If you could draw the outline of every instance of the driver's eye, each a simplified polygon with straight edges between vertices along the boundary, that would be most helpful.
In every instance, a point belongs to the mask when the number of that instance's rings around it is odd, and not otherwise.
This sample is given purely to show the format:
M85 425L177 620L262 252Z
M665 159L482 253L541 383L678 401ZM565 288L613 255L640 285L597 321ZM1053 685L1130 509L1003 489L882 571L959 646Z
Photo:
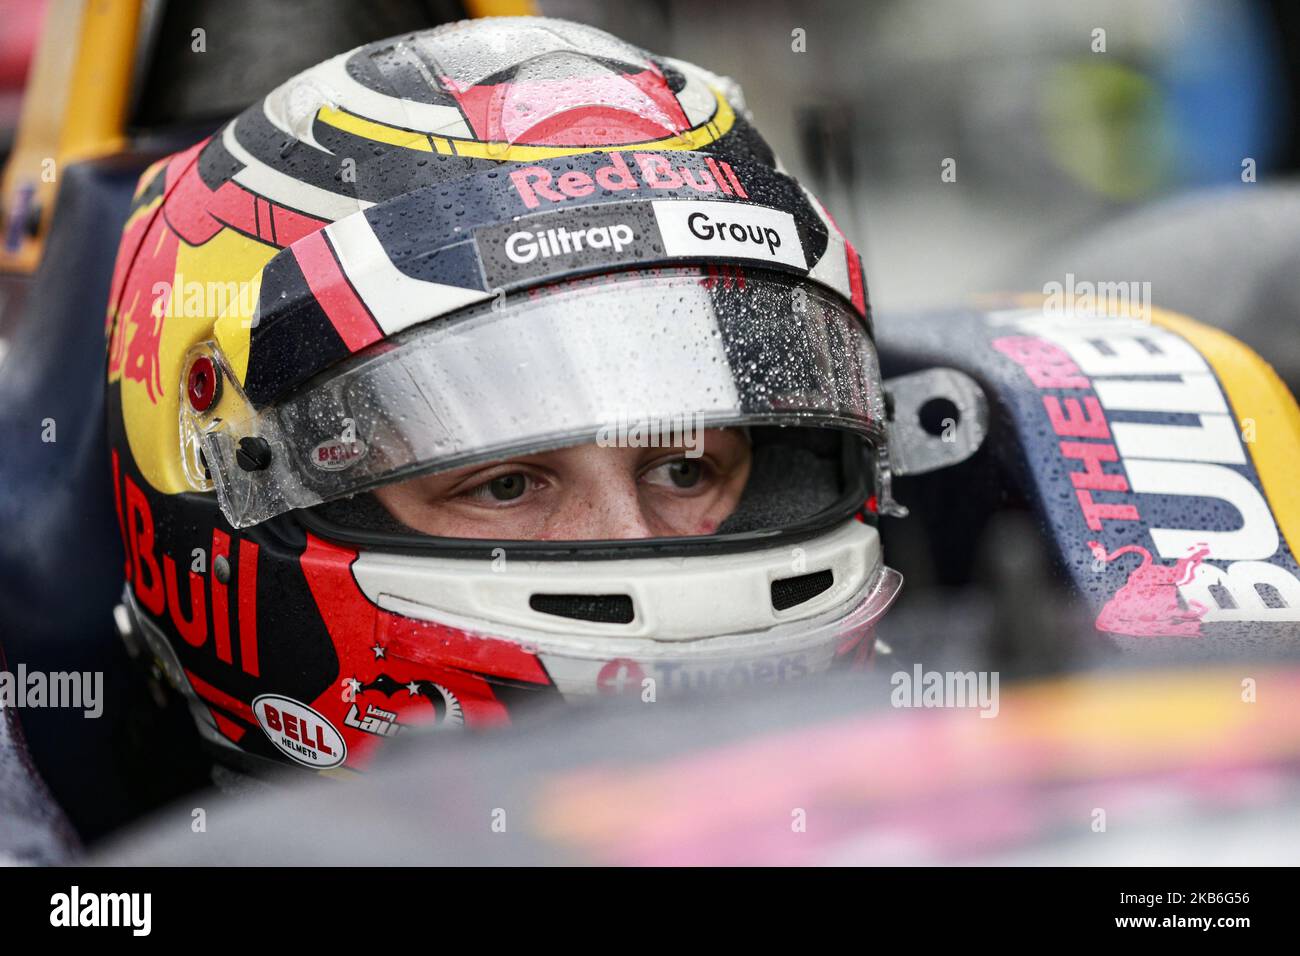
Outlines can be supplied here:
M507 501L517 499L526 489L529 479L522 473L512 473L496 477L487 483L486 490L493 499L500 501Z
M683 458L669 463L668 468L669 475L672 481L677 487L686 488L694 486L700 479L702 475L702 468L699 460Z

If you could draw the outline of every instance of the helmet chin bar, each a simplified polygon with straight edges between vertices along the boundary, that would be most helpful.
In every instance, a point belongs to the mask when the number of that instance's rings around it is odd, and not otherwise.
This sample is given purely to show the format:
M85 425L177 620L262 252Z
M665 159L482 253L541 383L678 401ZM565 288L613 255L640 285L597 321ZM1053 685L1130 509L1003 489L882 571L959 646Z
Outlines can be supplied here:
M883 564L879 536L874 527L852 519L822 536L796 544L745 553L564 562L501 557L496 560L435 557L362 550L351 562L351 576L362 597L390 616L428 623L429 630L404 639L429 646L392 646L395 652L413 661L432 653L448 629L489 642L509 641L535 656L560 695L572 699L608 694L616 683L654 681L656 695L785 684L849 663L870 659L875 647L874 626L897 598L903 577ZM239 750L222 734L182 666L170 641L138 604L128 584L117 612L118 627L133 657L151 659L160 676L186 700L203 738L223 752ZM538 596L560 599L627 597L633 613L626 623L575 619L554 612L555 604L536 600Z
M883 565L877 529L852 519L830 533L801 543L739 554L573 561L531 561L502 550L495 560L471 560L362 551L352 565L353 579L371 602L392 613L517 642L536 653L561 692L573 696L594 692L598 673L612 661L624 660L642 674L738 665L757 678L756 661L778 668L783 660L810 673L828 668L848 637L864 634L892 603L901 585L901 576ZM567 598L580 607L581 599L630 602L631 620L581 619L553 609ZM806 596L787 607L777 596L802 587ZM772 674L774 681L799 676Z

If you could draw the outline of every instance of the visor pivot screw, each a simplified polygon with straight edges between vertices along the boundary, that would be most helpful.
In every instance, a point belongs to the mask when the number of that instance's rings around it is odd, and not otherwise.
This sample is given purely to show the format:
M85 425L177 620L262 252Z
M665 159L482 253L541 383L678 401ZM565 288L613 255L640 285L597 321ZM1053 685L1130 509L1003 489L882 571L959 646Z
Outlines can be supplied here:
M268 442L264 439L255 436L241 438L236 455L236 460L240 468L246 471L258 471L265 470L271 463L271 450Z
M192 408L199 412L205 412L215 403L219 392L220 380L216 367L211 358L207 356L201 356L191 365L187 380L187 395Z
M226 584L230 581L231 571L229 562L225 555L218 555L213 562L213 572L218 583Z

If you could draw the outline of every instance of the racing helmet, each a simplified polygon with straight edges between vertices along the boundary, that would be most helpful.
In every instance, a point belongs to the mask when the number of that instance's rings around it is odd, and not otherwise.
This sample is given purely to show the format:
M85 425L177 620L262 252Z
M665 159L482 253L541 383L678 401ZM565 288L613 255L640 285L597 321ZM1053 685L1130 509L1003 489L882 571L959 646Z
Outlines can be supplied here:
M466 21L357 48L294 77L195 147L158 162L142 175L122 239L108 307L108 409L112 478L126 557L118 625L130 646L186 698L203 738L232 763L289 762L319 771L359 768L384 741L410 726L482 727L518 719L534 701L626 694L645 701L786 683L870 658L874 626L902 582L883 562L874 517L888 497L884 403L860 258L820 204L780 167L752 126L736 85L688 63L651 55L590 27L538 17ZM384 502L385 489L576 447L649 448L680 489L700 480L719 435L745 459L739 495L718 519L665 534L435 533ZM492 488L520 493L509 474Z

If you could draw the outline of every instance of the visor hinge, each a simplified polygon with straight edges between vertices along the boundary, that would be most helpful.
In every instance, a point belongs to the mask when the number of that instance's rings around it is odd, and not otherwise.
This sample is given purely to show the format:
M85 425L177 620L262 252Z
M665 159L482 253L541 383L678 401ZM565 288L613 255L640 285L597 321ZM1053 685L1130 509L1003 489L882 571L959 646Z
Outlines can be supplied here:
M236 458L238 466L245 471L261 471L269 467L271 460L271 449L269 443L264 439L254 436L240 438Z
M988 405L982 389L968 374L952 368L933 368L885 380L883 385L892 407L888 429L889 466L893 476L917 475L938 470L966 461L981 447L988 430Z

